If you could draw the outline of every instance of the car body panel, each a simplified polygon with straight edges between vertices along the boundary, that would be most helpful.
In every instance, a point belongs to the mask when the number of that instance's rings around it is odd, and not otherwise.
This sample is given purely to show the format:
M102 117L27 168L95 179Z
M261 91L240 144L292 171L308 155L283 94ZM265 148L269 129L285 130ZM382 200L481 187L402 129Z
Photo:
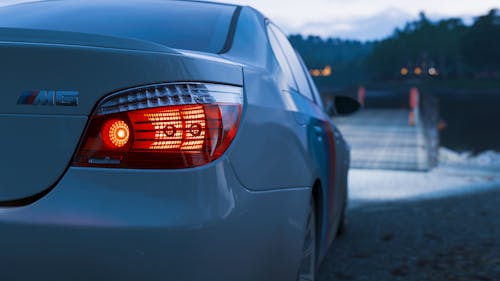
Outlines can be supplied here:
M247 66L262 69L269 69L269 65L272 64L273 58L270 52L267 35L265 31L266 27L263 15L251 7L243 7L239 15L232 41L232 47L227 52L220 54L222 57L239 62Z
M2 233L0 261L0 270L5 280L26 280L36 276L51 276L50 280L225 280L292 280L299 262L304 214L303 210L307 205L310 188L299 188L260 192L250 191L244 188L235 177L228 159L224 158L200 168L171 171L77 168L70 168L51 192L30 206L0 210L0 229ZM276 208L277 201L296 208ZM30 271L23 270L29 264Z
M0 201L15 201L36 195L51 187L62 175L71 161L73 154L77 147L88 117L83 116L71 116L65 117L49 115L6 115L0 114L0 130L3 136L0 140L0 152L2 156L0 163L1 176L0 189Z
M301 96L283 95L272 79L275 75L270 74L269 80L262 79L261 72L254 72L245 68L245 88L248 93L244 121L239 129L239 139L233 144L234 148L228 153L238 177L245 186L252 190L266 190L290 187L311 186L314 167L307 150L307 137L302 125L297 122L298 109L294 99L299 100Z
M20 42L28 44L71 46L80 46L101 48L127 50L169 53L176 54L176 51L166 46L147 41L145 41L129 38L124 38L101 35L76 32L46 30L38 28L39 29L32 29L16 27L9 28L7 27L0 27L0 42L6 43L11 42L11 43Z

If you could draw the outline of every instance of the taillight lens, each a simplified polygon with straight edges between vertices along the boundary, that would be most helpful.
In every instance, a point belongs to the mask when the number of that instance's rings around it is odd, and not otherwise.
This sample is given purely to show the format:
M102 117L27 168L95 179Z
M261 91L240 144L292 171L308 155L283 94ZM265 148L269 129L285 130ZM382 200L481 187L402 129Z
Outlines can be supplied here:
M162 84L131 89L114 94L104 99L98 106L91 118L85 135L73 162L73 166L98 167L158 169L174 169L194 167L209 163L220 157L226 150L236 135L242 110L243 98L242 87L203 83L176 83L174 84Z

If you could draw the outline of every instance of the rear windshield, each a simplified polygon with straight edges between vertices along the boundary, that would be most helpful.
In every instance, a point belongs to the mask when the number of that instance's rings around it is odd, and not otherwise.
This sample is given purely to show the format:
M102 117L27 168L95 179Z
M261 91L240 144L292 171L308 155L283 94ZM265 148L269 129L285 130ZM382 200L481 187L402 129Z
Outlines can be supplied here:
M67 1L48 1L22 4L0 8L0 27L40 29L88 33L138 39L151 41L174 48L216 53L222 50L228 34L233 14L236 8L234 6L195 2L154 0L118 1L108 1L71 0Z

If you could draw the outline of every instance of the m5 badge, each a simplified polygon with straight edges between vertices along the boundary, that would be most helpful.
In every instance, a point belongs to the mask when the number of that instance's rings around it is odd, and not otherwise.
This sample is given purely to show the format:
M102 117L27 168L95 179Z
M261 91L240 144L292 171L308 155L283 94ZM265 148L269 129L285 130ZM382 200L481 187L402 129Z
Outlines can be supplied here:
M38 91L26 91L22 93L17 102L17 104L31 105L50 106L78 106L79 100L79 92L75 91L67 91L45 90L40 90Z

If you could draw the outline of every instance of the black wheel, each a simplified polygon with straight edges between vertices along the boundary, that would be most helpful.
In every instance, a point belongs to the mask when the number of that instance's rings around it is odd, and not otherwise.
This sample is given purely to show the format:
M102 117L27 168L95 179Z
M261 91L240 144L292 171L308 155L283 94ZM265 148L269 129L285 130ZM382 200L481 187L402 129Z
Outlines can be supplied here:
M303 247L302 259L297 279L299 281L314 281L316 277L317 265L317 251L316 218L316 212L314 199L311 199L310 207L309 208L307 217L306 230Z

